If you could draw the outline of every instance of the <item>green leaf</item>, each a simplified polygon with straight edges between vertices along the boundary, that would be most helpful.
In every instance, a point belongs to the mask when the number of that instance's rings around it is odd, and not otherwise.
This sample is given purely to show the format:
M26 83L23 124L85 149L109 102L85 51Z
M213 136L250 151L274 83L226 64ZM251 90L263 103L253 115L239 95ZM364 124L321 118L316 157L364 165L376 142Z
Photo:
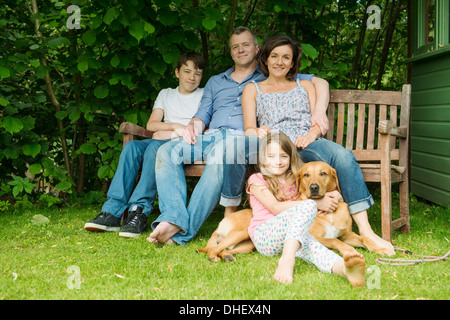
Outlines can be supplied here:
M3 79L10 77L10 72L8 68L0 66L0 80Z
M84 72L84 71L88 70L88 66L89 66L87 61L83 61L83 62L78 63L77 67L80 72Z
M23 124L21 120L14 117L7 116L3 118L3 127L11 134L19 132L23 129Z
M316 49L311 45L309 44L302 44L302 46L303 52L305 56L310 58L313 60L317 58L318 57L318 53Z
M13 194L14 198L18 196L18 194L22 192L23 190L23 185L20 184L20 185L15 186L13 189Z
M55 190L56 189L60 191L65 191L71 188L72 185L71 182L67 181L63 181L59 183L55 186Z
M120 58L118 56L114 56L111 60L111 66L115 67L114 68L118 66L120 63Z
M144 36L144 24L141 22L137 20L134 20L129 28L129 32L132 36L138 40L138 43Z
M106 24L110 25L112 22L113 21L118 18L119 14L119 11L115 8L112 8L108 9L105 15L103 20Z
M92 30L89 30L83 34L82 38L86 45L93 45L95 43L96 39L96 32Z
M80 150L85 154L92 154L96 152L97 151L97 147L94 144L90 143L83 143L85 144L81 145Z
M178 58L180 55L180 51L175 47L173 47L172 50L164 54L163 55L163 60L168 64L173 64L177 62Z
M94 91L94 94L97 98L102 99L106 98L108 96L109 92L109 87L106 85L101 85L97 87L96 87Z
M56 118L61 120L65 118L69 113L68 111L64 110L56 112L55 116Z
M42 171L42 167L41 164L31 164L29 168L29 172L32 174L37 174L41 172Z
M216 20L212 19L207 17L208 18L206 18L202 20L202 24L205 29L210 30L214 29L216 25Z
M144 30L149 34L153 34L155 32L155 28L152 24L145 22L144 23Z
M110 169L109 166L110 165L102 165L104 166L100 167L97 174L100 179L102 179L106 177L107 177L108 174Z
M57 37L48 41L48 45L51 47L58 47L62 45L69 45L70 43L69 39L65 37Z
M18 149L17 148L13 148L9 147L3 150L3 155L7 157L5 158L12 159L18 159L19 155Z
M32 156L33 158L40 153L41 149L41 145L37 143L33 143L31 144L27 144L23 145L22 149L24 154L27 155Z
M0 97L0 105L3 106L7 106L9 103L10 102L2 97Z

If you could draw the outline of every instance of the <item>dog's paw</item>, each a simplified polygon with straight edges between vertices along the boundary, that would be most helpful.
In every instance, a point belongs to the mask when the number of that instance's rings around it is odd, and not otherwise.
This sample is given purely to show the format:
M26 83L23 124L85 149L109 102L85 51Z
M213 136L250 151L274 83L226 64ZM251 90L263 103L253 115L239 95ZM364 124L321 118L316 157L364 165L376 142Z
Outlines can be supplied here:
M393 256L395 255L395 251L390 250L387 248L378 248L372 251L376 252L375 253L385 256Z
M223 258L224 261L227 262L233 262L237 260L232 256L234 255L229 254L227 256L226 254Z
M209 261L213 262L217 262L216 263L220 261L220 258L216 256L214 257L209 257Z

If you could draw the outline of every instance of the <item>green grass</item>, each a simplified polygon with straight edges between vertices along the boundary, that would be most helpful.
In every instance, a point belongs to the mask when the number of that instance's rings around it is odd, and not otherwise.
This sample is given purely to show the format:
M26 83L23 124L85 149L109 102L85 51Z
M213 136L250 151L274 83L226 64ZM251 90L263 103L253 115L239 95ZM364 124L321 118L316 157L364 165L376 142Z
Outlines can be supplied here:
M202 227L198 235L185 246L155 246L145 241L149 231L137 239L120 238L117 233L89 233L83 229L84 223L96 215L100 208L76 206L62 209L34 209L16 213L1 213L0 218L0 300L67 299L182 299L198 300L247 299L282 300L305 299L378 299L386 300L425 299L437 300L449 299L449 261L443 261L410 266L387 266L378 264L375 260L377 255L358 249L366 257L366 266L375 270L366 274L368 286L354 289L344 278L319 272L315 267L300 260L296 262L293 285L287 286L278 283L271 278L277 266L278 257L264 257L256 252L238 256L235 263L210 263L206 256L195 252L196 248L203 247L222 216L218 208ZM428 205L413 198L411 204L411 234L393 233L395 244L419 254L443 256L450 248L449 239L449 209ZM380 234L379 199L369 212L372 226ZM39 225L32 224L32 216L42 214L50 219L50 223ZM70 266L79 268L80 289L76 289L76 274ZM407 259L411 257L398 252L396 257ZM379 280L379 288L372 287L377 276ZM157 216L151 215L147 225Z

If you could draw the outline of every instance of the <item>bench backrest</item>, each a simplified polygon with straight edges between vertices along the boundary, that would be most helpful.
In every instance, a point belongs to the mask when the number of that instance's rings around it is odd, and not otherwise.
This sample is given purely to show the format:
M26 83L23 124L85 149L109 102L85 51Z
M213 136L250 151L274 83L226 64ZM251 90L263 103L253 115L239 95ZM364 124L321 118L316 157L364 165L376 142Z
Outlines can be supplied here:
M328 111L329 129L325 137L341 145L347 149L352 150L358 161L376 162L380 161L381 153L378 147L378 126L380 121L385 120L389 120L396 126L406 127L406 140L409 133L409 118L410 108L409 104L410 94L410 85L404 85L403 92L387 91L340 90L330 90L330 101ZM407 155L408 147L404 140L400 141L394 135L391 139L391 160L396 161L400 160L403 154Z

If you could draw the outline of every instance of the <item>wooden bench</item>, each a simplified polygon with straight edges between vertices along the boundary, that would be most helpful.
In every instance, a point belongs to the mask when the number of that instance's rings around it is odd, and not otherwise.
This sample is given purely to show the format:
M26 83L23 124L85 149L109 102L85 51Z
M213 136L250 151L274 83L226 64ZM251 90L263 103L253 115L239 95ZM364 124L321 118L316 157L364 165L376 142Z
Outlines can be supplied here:
M404 232L409 232L410 225L409 220L409 136L411 85L404 85L401 92L387 91L339 90L330 90L330 99L328 111L328 118L330 122L330 127L325 137L339 144L352 151L361 167L366 182L379 182L381 186L381 205L382 237L386 240L391 241L392 230L400 228ZM128 122L123 122L120 127L119 132L124 133L124 144L135 137L152 138L152 133L144 128ZM392 202L391 183L399 183L399 205L400 217L392 221ZM204 169L205 164L190 164L185 166L185 176L190 177L200 177Z

